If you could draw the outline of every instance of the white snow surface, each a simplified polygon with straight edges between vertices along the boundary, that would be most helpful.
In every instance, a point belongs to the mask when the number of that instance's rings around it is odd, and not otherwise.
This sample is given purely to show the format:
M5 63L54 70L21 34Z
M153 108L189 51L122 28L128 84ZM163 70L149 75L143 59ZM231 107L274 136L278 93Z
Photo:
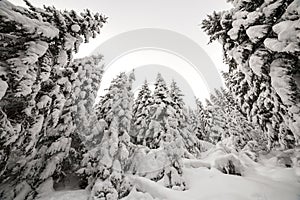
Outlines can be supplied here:
M74 24L71 26L71 30L74 32L79 32L80 30L80 26L78 24Z
M247 29L246 32L246 33L249 37L251 41L255 43L256 42L258 41L266 35L268 31L269 26L267 25L255 25L257 26L252 26Z
M228 156L225 150L218 147L203 153L201 160L193 160L185 159L184 176L188 189L185 191L177 191L166 188L159 182L155 182L143 177L135 176L130 176L135 184L133 189L129 195L121 200L300 200L300 177L296 173L300 168L287 168L281 167L276 164L276 157L265 157L258 162L253 161L243 153L235 153L235 155L241 162L244 168L243 176L230 175L221 173L220 171L213 167L217 160L222 156ZM67 191L51 192L41 196L38 200L84 200L88 199L88 192L81 190L74 190L72 191Z
M8 89L8 84L4 81L0 79L0 101L2 99L5 94L7 89Z
M40 197L36 199L40 200L87 200L88 192L84 190L71 190L69 191L61 191L45 194L47 195L43 195Z

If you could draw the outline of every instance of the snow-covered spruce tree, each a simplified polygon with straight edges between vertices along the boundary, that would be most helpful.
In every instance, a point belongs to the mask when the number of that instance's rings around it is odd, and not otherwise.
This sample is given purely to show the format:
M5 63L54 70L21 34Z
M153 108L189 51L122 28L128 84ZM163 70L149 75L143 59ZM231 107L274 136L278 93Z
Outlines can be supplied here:
M193 120L194 122L192 126L192 129L198 138L198 139L208 141L209 135L208 129L209 123L210 118L208 110L206 110L202 102L198 99L196 99L196 108L194 112L195 114L195 119Z
M82 99L83 96L76 93L76 91L82 92L91 93L90 88L82 88L84 81L78 83L79 77L83 74L90 73L99 62L99 58L86 58L75 61L77 64L73 65L71 64L63 70L61 75L56 74L58 79L51 79L51 92L43 92L41 97L36 106L43 112L47 111L48 116L45 116L44 124L38 124L42 127L40 137L34 138L38 141L32 140L26 147L26 152L33 152L26 157L21 157L21 161L25 164L20 168L24 172L15 174L26 181L34 189L45 180L49 183L53 180L63 183L69 174L73 174L77 170L81 160L84 149L81 139L82 139L80 130L82 129L76 122L77 117L89 114L85 110L81 110L83 101L92 106L95 96L93 97ZM83 70L78 70L78 62L82 62ZM41 189L37 187L37 191L33 190L32 195L34 195ZM90 81L91 77L85 75L85 80ZM97 72L92 75L100 75ZM44 86L40 91L44 91ZM77 90L79 86L82 90ZM15 173L14 171L8 178ZM34 141L37 144L34 146ZM36 131L31 129L29 130ZM16 170L17 168L12 169Z
M103 128L102 124L98 122L97 116L94 107L94 105L98 89L99 88L103 72L103 66L95 67L95 66L99 65L101 58L100 56L94 56L92 57L87 57L83 59L79 59L72 62L72 68L77 70L78 75L75 81L75 85L73 91L72 97L75 101L75 105L77 106L76 112L74 116L74 120L76 124L75 132L78 133L88 149L95 145L100 143L102 137L101 133Z
M198 157L200 154L200 147L199 149L200 142L195 133L190 125L190 120L188 110L185 106L185 104L182 97L184 96L181 91L177 84L173 79L170 86L171 107L172 106L175 111L175 117L173 118L177 119L177 123L176 127L177 127L183 142L185 150L185 157Z
M74 11L58 11L53 7L35 8L26 1L30 10L16 6L4 0L0 2L1 49L0 92L1 127L0 140L1 145L0 150L1 159L0 163L1 199L9 199L16 198L23 199L35 194L38 186L53 175L59 172L61 168L60 164L68 154L70 149L72 133L74 126L72 119L72 102L71 97L75 70L68 66L72 56L72 51L77 51L83 37L87 42L89 37L99 31L106 19L98 14L93 16L88 10L79 17ZM57 137L60 133L64 133L61 137Z
M164 128L166 118L168 115L167 111L172 109L172 113L175 113L175 111L171 105L171 98L169 94L169 91L165 82L161 74L158 74L156 79L154 92L153 93L153 103L151 107L151 122L150 122L148 130L146 132L146 145L150 148L158 148L160 147L160 143L165 133L165 126Z
M101 139L102 129L103 129L102 124L97 121L97 117L94 108L93 108L103 72L103 66L99 64L102 59L102 56L93 56L80 59L77 59L70 63L69 68L70 68L77 72L69 75L73 77L72 87L71 102L70 100L71 107L62 113L71 111L72 123L75 126L73 131L70 135L71 141L69 150L64 150L68 155L60 166L60 171L56 172L55 177L57 181L63 184L69 180L69 177L75 177L75 171L79 168L83 153L94 144L98 144ZM59 137L65 137L62 133ZM55 144L56 148L60 145ZM75 185L74 180L72 180L74 186Z
M244 114L248 115L248 119L260 124L269 139L269 148L276 146L283 148L288 148L293 147L295 143L299 143L300 123L300 107L299 88L296 77L299 77L299 45L297 35L299 32L295 25L299 22L299 6L297 1L289 0L256 1L238 0L232 1L234 8L230 10L218 13L214 13L202 22L203 28L210 37L210 41L217 40L223 45L224 55L224 60L229 66L229 72L225 74L226 83Z
M101 143L97 144L86 153L82 162L82 168L77 172L89 177L89 187L91 190L91 199L119 199L125 196L129 193L132 186L128 178L124 174L127 164L129 154L133 149L133 145L130 141L129 130L130 132L130 124L132 116L133 97L133 93L131 92L132 78L127 76L125 73L121 73L112 82L106 94L100 101L96 107L99 120L106 124L103 137Z
M185 104L182 97L185 96L182 93L182 92L179 87L178 87L176 82L173 79L170 86L170 96L172 101L171 102L171 106L175 109L176 113L179 118L184 118L180 116L183 116L183 109L185 105Z
M209 139L209 135L207 131L208 129L209 131L208 125L210 124L209 122L211 119L208 114L208 110L206 110L201 101L195 98L196 102L196 108L192 109L193 108L189 108L186 110L187 116L187 121L186 123L188 131L193 135L197 137L196 141L197 141L194 147L195 148L197 148L195 152L191 152L195 157L199 157L200 156L196 154L199 152L203 152L206 151L215 145L211 143ZM201 107L201 109L199 109L199 104Z
M209 133L209 139L208 141L213 143L215 144L221 140L222 139L222 135L226 135L226 119L226 114L224 111L224 107L219 105L217 97L216 97L212 94L211 93L209 102L211 102L211 104L208 104L206 108L206 112L209 113L209 120L208 124L205 128L207 133Z
M263 133L261 129L255 124L248 121L246 117L242 114L237 105L233 100L233 99L229 92L224 89L220 90L222 91L216 90L215 95L211 95L210 99L212 103L205 109L209 109L211 113L213 113L211 120L211 125L209 130L206 130L211 133L209 137L212 142L216 143L220 141L229 149L232 151L239 151L243 149L250 141L258 146L258 144L262 151L266 145L265 144L266 139L263 137Z
M153 102L151 91L149 88L148 82L145 79L145 81L141 88L135 101L134 100L133 111L132 126L130 135L132 140L135 144L141 144L146 145L146 141L145 134L149 126L150 120L150 116L151 106Z
M157 179L163 178L165 187L180 189L182 190L185 189L185 183L182 177L182 158L184 151L182 138L180 135L178 128L178 120L176 117L176 110L171 106L175 104L173 103L171 98L166 84L161 74L158 74L156 79L154 92L153 93L153 103L151 107L151 119L148 130L146 132L146 144L149 148L154 149L159 149L165 151L168 161L167 165L164 166L163 173L162 177L157 177Z

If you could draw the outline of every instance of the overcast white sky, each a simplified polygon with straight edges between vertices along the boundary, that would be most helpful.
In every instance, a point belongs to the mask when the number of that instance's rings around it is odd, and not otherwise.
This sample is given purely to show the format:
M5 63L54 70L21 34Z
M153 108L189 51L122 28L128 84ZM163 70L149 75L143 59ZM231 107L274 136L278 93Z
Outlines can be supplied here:
M201 30L199 25L204 18L215 10L224 10L230 8L230 4L226 3L226 0L212 0L208 1L204 0L150 0L96 0L29 0L32 4L40 7L44 5L53 5L59 9L73 9L79 12L86 8L87 8L94 12L99 12L104 14L109 17L108 23L104 28L101 36L96 39L96 41L82 47L79 55L85 55L91 52L100 44L107 39L120 33L135 29L144 28L160 28L172 30L184 34L199 44L208 54L211 57L217 68L222 68L222 55L216 54L216 48L219 49L217 43L207 46L208 38L205 33ZM23 0L10 0L10 2L20 5L24 5Z
M108 23L104 27L102 30L102 34L95 39L91 40L89 44L82 45L79 52L75 57L81 57L89 55L94 49L108 39L121 33L136 29L145 28L156 28L172 30L186 36L201 46L211 59L215 66L219 70L226 70L225 66L222 62L222 55L221 46L217 43L207 45L208 41L208 38L205 33L201 30L200 25L201 22L206 16L214 11L224 10L232 7L224 0L212 0L208 1L202 0L190 0L186 1L182 0L128 0L83 0L79 1L71 0L29 0L32 4L38 7L42 7L44 5L53 5L58 9L73 9L79 12L86 8L90 9L93 12L99 12L109 17ZM26 5L20 0L10 0L10 2L19 5ZM150 62L144 61L148 64ZM157 61L155 64L159 64ZM189 77L183 77L187 79Z

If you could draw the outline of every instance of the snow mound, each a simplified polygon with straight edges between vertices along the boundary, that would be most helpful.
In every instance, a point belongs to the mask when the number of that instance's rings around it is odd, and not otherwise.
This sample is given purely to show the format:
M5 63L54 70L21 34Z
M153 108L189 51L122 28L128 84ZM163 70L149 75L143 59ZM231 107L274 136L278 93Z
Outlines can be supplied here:
M148 193L139 192L135 189L137 188L133 188L129 195L125 198L121 199L124 200L161 200L163 199L155 198L154 198Z
M219 148L210 152L206 159L198 160L192 160L184 159L184 178L189 189L182 191L177 191L164 187L162 183L153 181L143 177L135 176L129 176L133 184L133 188L129 195L121 200L221 200L253 200L257 199L268 200L299 200L300 194L300 187L299 176L296 175L296 168L277 167L277 157L281 157L279 153L270 154L261 156L259 162L255 162L241 153L237 155L226 153ZM49 194L38 200L87 200L89 195L85 190L77 190L75 191L62 191ZM230 160L236 168L243 172L243 176L234 176L222 173L216 167L227 167ZM211 169L200 166L210 162L214 164Z
M242 175L245 169L241 162L236 156L232 154L228 154L228 155L221 156L215 159L215 160L212 166L213 167L219 170L225 174L240 175Z
M37 198L37 200L87 200L89 195L87 191L83 190L71 190L69 191L62 191L50 193L48 195L41 197Z
M206 162L201 161L203 160L193 159L185 159L183 162L184 166L187 168L200 168L202 167L210 169L211 168L211 164Z

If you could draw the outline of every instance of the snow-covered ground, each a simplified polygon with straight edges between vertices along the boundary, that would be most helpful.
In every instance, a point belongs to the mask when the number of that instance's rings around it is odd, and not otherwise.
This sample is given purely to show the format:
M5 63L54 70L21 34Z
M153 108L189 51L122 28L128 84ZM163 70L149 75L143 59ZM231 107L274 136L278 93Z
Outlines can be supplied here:
M227 154L221 149L213 148L207 155L203 155L203 159L199 160L184 160L184 177L189 189L185 191L176 191L163 187L161 183L152 181L143 177L131 176L135 184L134 188L128 196L122 200L125 200L211 200L300 200L300 177L296 175L296 168L288 168L277 166L276 161L276 157L272 156L262 158L259 162L254 162L241 153L237 154ZM40 198L40 200L86 200L89 194L83 190L68 191L61 191L47 194ZM239 170L242 176L224 174L218 170L218 166L222 165L222 161L233 157L237 158L241 165Z

